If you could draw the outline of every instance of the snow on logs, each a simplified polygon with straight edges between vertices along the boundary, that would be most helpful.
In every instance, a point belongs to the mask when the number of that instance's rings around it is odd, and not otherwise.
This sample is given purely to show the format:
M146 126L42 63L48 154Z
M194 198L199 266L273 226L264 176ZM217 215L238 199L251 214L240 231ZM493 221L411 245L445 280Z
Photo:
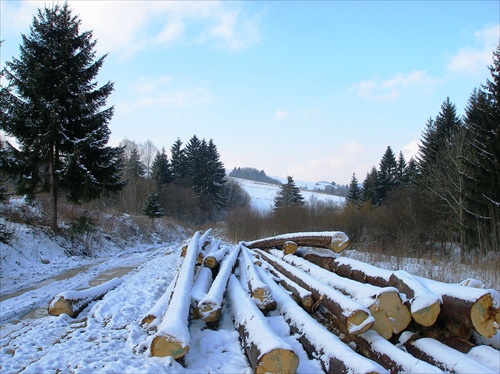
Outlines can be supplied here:
M465 286L457 284L451 284L413 276L403 271L394 272L376 267L356 260L343 257L333 258L298 251L303 258L309 261L345 277L362 282L380 286L394 286L408 298L413 319L422 326L432 326L438 318L446 323L449 330L462 337L468 339L472 330L485 337L490 338L496 333L495 322L498 318L498 309L500 305L500 296L498 291ZM439 308L436 299L440 302Z
M416 357L419 357L423 360L449 373L497 373L497 371L487 366L470 356L460 352L434 339L420 337L416 334L409 332L405 332L400 337L400 342L406 351Z
M387 339L391 338L393 334L397 334L405 330L411 322L411 315L409 310L403 303L397 289L393 287L380 287L358 282L338 275L328 271L302 258L296 256L290 255L283 256L282 253L276 250L270 250L272 254L278 257L282 256L282 259L292 265L302 270L321 282L330 286L366 306L375 320L372 329L376 331L382 336Z
M48 309L48 315L58 316L62 314L66 314L71 317L74 318L93 301L102 299L107 292L116 287L121 283L121 278L115 278L96 286L85 290L73 291L67 291L57 294L49 304Z
M298 357L289 344L283 341L271 328L268 322L248 295L234 275L231 275L228 284L227 292L229 301L233 315L235 327L239 332L246 354L255 373L295 373L297 369L299 361Z
M195 265L200 247L200 233L196 232L192 238L186 250L185 257L181 266L168 308L151 342L150 349L152 356L163 357L170 356L176 359L183 357L189 349L190 339L188 324Z
M243 287L247 290L259 309L264 312L270 311L276 309L276 303L273 298L268 285L262 281L253 262L253 257L247 252L249 251L246 247L242 246L239 259L240 279Z
M322 305L338 318L342 327L343 332L350 334L359 334L371 328L375 320L368 310L365 306L349 297L317 280L302 270L298 269L277 257L257 249L253 250L260 255L266 261L286 276L298 284L312 293L313 297L317 303Z
M251 249L283 248L287 242L291 241L300 247L311 247L326 248L338 253L344 250L349 244L349 238L345 233L338 231L331 231L329 232L308 232L287 234L256 240L244 243L245 246Z
M241 244L232 248L222 262L219 271L206 295L198 303L198 311L201 318L207 323L211 323L219 321L225 294L229 278L233 271L241 248Z
M291 333L298 337L298 339L310 357L318 357L325 372L326 373L385 373L386 371L383 367L353 351L350 347L342 342L337 336L333 334L320 324L297 304L293 299L266 274L263 269L258 269L260 275L263 280L270 288L279 310L290 327Z

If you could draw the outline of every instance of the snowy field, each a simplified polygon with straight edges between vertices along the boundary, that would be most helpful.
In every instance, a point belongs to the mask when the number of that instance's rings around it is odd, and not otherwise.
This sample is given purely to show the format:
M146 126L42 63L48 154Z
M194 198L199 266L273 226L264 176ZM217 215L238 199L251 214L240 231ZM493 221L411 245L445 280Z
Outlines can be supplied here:
M274 200L281 188L279 185L275 185L237 178L231 178L240 184L240 186L251 196L251 207L261 212L267 212L272 210L274 206ZM314 201L336 204L342 204L346 198L333 195L326 194L319 191L301 190L301 193L306 203L309 204ZM297 186L302 186L303 184L297 184Z

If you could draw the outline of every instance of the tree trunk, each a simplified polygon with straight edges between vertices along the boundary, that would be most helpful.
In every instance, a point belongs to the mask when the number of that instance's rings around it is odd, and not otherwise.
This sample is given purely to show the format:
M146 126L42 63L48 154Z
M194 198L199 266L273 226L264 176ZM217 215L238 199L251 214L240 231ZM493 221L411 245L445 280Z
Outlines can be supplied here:
M49 219L50 229L55 232L59 231L58 230L58 219L57 217L58 193L56 185L55 166L55 161L56 155L54 154L56 151L53 147L49 154L48 166L49 180Z

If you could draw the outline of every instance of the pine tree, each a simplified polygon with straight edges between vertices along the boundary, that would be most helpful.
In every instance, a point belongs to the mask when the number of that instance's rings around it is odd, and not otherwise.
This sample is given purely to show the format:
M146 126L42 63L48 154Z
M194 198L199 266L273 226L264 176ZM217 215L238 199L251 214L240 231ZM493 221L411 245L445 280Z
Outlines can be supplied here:
M353 173L349 187L346 199L346 204L359 205L360 201L361 203L362 191L360 187L359 188L359 183L355 175L355 173Z
M164 148L162 148L162 153L158 152L155 157L151 166L153 179L156 180L159 189L164 186L172 182L173 178L171 167L169 160Z
M398 167L396 159L394 154L390 146L388 146L381 160L379 165L379 169L377 181L376 196L376 205L381 205L387 197L390 192L394 190L397 185Z
M8 197L7 190L7 189L3 175L4 174L4 170L8 168L8 158L6 150L4 148L3 142L0 138L0 203L6 201Z
M371 171L367 173L366 177L363 183L362 194L362 201L371 203L374 207L377 203L377 196L378 176L378 172L376 168L372 167Z
M146 169L144 165L141 161L137 148L133 147L131 151L130 156L126 161L124 171L125 171L125 175L129 180L136 181L141 177L145 176Z
M164 216L164 212L159 202L159 195L156 193L153 193L149 194L147 199L142 210L142 213L152 219L152 223L154 226L154 219L156 218L160 218Z
M182 147L182 141L178 138L171 147L171 163L172 173L174 180L183 185L185 179L188 175L187 166L187 162L186 158L185 151Z
M274 209L277 210L288 207L295 206L304 206L305 202L300 190L295 184L292 177L288 175L287 179L287 183L281 185L281 189L278 194L274 200Z
M205 153L205 166L202 172L203 174L202 183L204 187L204 192L208 197L210 203L210 207L214 207L220 209L224 207L226 202L226 198L223 194L223 188L226 181L226 174L224 166L220 160L220 156L212 139L210 139L207 145Z
M17 175L16 184L18 193L33 196L41 192L48 192L50 199L50 228L57 230L57 210L59 193L64 192L69 201L76 202L88 201L98 197L104 192L117 192L122 188L121 175L120 148L107 146L110 133L107 125L113 114L113 107L102 109L107 98L113 90L113 84L109 82L98 88L95 79L104 62L105 56L95 60L96 41L92 40L92 31L80 32L81 21L77 16L73 16L68 3L39 10L34 18L28 36L23 35L19 58L6 63L5 76L10 86L2 88L1 127L8 135L15 137L19 148L16 153L18 168L12 171Z
M396 186L406 186L408 183L408 166L404 157L403 153L400 151L397 163L397 169Z
M468 190L470 190L468 208L474 225L473 235L476 241L486 249L500 252L500 108L500 44L493 55L493 65L489 67L492 78L478 90L473 91L465 111L466 139L471 150L470 156L466 161L468 169L467 177Z

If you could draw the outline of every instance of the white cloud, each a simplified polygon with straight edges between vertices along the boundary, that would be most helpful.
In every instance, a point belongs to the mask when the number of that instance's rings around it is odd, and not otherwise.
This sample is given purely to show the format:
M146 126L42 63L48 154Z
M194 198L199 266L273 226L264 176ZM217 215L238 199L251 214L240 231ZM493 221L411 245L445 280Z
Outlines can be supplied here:
M99 1L95 2L81 1L71 1L70 4L81 17L84 24L95 31L94 36L99 39L99 43L103 51L116 51L125 56L129 56L141 51L178 42L190 43L195 42L212 43L219 48L231 50L241 49L258 40L258 28L255 19L246 17L241 10L229 3L212 1L207 2L175 1L129 1L117 2Z
M406 161L409 161L411 157L415 158L418 154L419 149L420 141L415 139L415 140L410 141L409 143L402 147L402 151Z
M317 178L323 180L330 180L332 179L340 183L348 183L352 176L353 172L355 172L359 180L363 180L365 176L366 171L371 166L359 161L365 158L365 146L355 141L351 141L347 143L339 146L332 145L333 152L328 157L309 160L309 161L293 165L287 169L290 175L300 175L300 179L311 181L315 181Z
M208 89L204 87L197 87L193 88L186 88L164 92L159 91L147 92L147 95L140 95L135 101L125 103L118 105L120 110L126 112L134 112L139 109L159 109L165 107L189 107L208 104L214 101L215 99Z
M407 74L397 73L392 77L384 80L377 78L373 78L369 80L364 80L351 86L350 91L354 92L360 97L370 100L382 102L389 102L394 100L401 96L403 93L414 90L418 90L420 92L426 92L432 88L435 84L436 80L428 75L426 71L420 70L416 70Z
M500 39L500 24L487 26L481 30L474 32L474 37L476 42L474 47L468 46L461 49L454 55L451 58L447 66L448 70L455 73L461 72L473 74L483 69L492 63L492 55Z

